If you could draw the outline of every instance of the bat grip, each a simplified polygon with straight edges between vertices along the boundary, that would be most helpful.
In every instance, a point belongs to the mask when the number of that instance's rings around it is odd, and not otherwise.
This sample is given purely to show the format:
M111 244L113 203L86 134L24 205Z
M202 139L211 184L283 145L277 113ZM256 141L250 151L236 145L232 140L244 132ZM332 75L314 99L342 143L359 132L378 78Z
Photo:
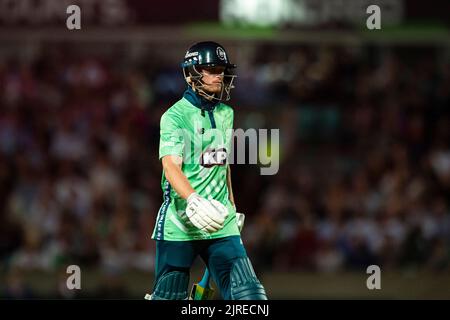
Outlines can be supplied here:
M205 288L209 288L210 286L210 273L208 268L206 268L203 276L199 284L200 285Z

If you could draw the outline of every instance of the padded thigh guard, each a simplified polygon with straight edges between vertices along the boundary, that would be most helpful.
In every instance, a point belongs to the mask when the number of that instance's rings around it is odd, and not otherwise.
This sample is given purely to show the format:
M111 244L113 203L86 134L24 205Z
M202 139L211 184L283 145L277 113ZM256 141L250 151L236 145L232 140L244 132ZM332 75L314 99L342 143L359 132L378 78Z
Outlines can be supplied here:
M248 257L244 257L236 260L233 265L231 272L231 300L267 300L265 289L256 276L254 270Z
M187 272L177 271L172 271L166 274L165 274L157 281L154 292L151 297L152 300L186 300L188 297L189 275Z

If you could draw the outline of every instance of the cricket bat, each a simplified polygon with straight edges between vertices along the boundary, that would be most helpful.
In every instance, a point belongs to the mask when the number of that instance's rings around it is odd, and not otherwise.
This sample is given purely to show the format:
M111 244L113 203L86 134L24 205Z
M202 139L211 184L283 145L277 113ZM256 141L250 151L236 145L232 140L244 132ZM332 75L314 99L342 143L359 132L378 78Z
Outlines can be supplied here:
M200 282L199 283L195 283L192 287L190 297L191 300L207 300L211 299L214 295L214 291L215 291L211 286L210 274L208 268L206 268L203 276Z

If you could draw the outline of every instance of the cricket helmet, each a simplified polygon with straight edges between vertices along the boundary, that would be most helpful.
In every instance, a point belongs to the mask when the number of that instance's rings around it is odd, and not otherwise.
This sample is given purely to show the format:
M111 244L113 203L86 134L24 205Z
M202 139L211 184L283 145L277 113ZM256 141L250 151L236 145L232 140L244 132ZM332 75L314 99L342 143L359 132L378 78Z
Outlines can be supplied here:
M232 71L236 68L235 64L230 63L228 56L223 46L215 42L209 41L196 43L189 48L186 53L183 61L181 65L183 69L183 75L188 85L196 92L210 100L214 99L221 101L226 101L230 99L230 91L234 88L233 83L236 76ZM204 90L204 84L202 80L201 67L215 67L220 66L225 67L223 75L222 86L222 91L218 94L212 94Z

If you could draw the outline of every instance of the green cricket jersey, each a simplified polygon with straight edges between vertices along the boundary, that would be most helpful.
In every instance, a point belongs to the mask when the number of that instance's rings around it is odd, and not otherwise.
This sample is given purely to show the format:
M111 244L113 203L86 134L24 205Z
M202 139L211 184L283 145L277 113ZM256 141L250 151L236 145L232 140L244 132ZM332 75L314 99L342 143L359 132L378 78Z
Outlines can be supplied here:
M158 213L157 220L153 231L152 238L158 240L186 241L193 240L218 238L240 234L236 222L236 212L229 199L229 194L226 181L227 177L227 157L230 152L233 123L233 109L226 104L218 103L213 110L209 111L198 108L185 96L166 111L161 118L160 127L160 135L159 158L169 155L177 155L183 158L182 170L196 192L207 199L214 199L219 201L228 208L229 214L222 229L214 233L199 230L191 224L185 212L187 202L177 194L166 179L163 171L161 184L163 191L163 202Z

